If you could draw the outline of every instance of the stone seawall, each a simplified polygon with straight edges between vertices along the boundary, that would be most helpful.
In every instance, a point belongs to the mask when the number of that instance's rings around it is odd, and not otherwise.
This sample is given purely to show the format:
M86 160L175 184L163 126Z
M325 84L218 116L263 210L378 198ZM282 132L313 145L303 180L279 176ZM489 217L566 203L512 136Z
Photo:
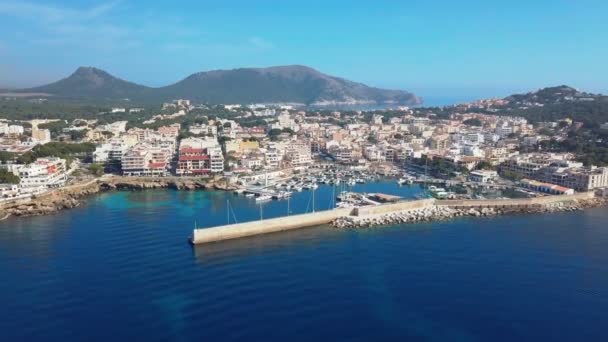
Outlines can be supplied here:
M582 192L569 195L556 195L531 198L513 199L479 200L437 200L435 205L442 206L448 206L452 208L491 208L489 207L498 208L516 206L526 207L539 206L544 206L567 201L589 200L595 197L595 192Z
M539 198L494 200L444 200L432 202L428 202L424 205L419 205L399 210L378 210L367 215L357 216L344 216L334 220L333 225L340 228L351 228L368 227L395 224L443 220L465 216L488 216L523 213L543 213L580 210L586 208L604 205L606 201L604 198L595 198L593 191L574 195L548 196Z

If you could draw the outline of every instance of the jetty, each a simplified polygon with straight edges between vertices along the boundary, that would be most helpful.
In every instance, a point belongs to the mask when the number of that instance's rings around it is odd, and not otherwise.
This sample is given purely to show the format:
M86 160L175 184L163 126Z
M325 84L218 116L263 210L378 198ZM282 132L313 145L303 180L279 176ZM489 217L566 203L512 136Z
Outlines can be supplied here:
M568 210L589 206L599 203L594 192L583 192L570 195L558 195L519 199L473 200L446 200L426 199L402 201L394 203L348 208L340 208L312 213L240 223L208 228L195 228L190 239L191 244L201 244L296 229L328 224L343 228L356 227L365 227L388 224L437 220L467 215L472 216L483 216L517 212L534 212Z

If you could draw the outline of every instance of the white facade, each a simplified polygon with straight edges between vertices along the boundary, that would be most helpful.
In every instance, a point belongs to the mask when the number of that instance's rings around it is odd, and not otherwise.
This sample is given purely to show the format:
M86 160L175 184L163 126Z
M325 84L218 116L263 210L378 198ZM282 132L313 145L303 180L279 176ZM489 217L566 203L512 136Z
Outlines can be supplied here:
M34 163L26 165L19 170L20 186L24 188L49 188L63 186L67 180L66 167L66 160L59 158L38 158Z

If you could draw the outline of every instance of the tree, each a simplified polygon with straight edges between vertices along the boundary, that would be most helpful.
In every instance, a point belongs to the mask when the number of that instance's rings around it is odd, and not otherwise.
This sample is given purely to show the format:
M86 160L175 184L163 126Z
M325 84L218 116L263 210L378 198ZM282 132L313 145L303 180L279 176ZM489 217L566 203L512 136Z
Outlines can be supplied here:
M15 159L16 157L17 156L13 153L5 151L0 151L0 162L5 163L8 161L11 161Z
M98 177L103 175L104 173L104 169L103 165L95 163L94 163L90 165L89 170L93 175L98 176Z
M86 130L71 130L70 133L70 139L73 141L77 141L81 140L85 137L86 137L88 130L84 129Z
M394 138L398 140L402 140L404 138L402 134L398 133L397 132L394 136Z
M108 131L102 131L101 134L107 139L108 139L112 138L114 134L112 132Z
M0 183L5 184L19 184L20 180L18 176L11 172L5 169L0 169Z
M271 129L268 133L269 138L273 141L279 140L278 139L279 135L283 133L284 132L280 129L278 129L274 128L276 129Z
M501 174L502 177L510 180L517 181L521 180L523 177L518 174L508 171L504 170L506 171L502 171Z
M463 120L463 124L470 126L475 126L479 127L482 126L482 123L480 119L476 118L470 118L472 119L468 119L464 121Z
M481 170L494 170L496 169L494 165L493 165L489 162L484 160L484 161L479 162L476 167L476 169Z
M29 151L24 153L17 158L17 163L22 164L28 164L33 163L36 159L36 157L32 151Z
M224 144L228 141L230 141L233 139L227 136L222 136L218 138L218 140L220 144Z
M370 143L374 144L378 142L377 140L374 136L370 134L367 138L367 141Z

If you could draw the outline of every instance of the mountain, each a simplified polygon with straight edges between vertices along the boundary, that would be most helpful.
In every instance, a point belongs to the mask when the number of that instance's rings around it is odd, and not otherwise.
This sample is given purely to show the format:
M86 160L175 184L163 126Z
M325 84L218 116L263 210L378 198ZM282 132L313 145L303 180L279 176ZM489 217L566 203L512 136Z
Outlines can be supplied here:
M496 107L491 113L501 115L513 115L525 117L531 122L548 121L555 121L567 118L577 121L583 122L587 127L596 127L608 121L608 96L580 91L572 87L564 85L545 88L524 94L517 94L505 97L506 103Z
M605 96L598 94L594 94L580 91L572 87L565 85L543 88L536 91L523 94L517 94L506 97L505 100L517 103L532 103L545 105L581 101L591 101L603 98Z
M102 70L92 67L80 67L68 77L50 84L33 88L23 90L24 92L41 93L46 93L55 96L71 98L89 98L94 97L108 99L114 99L135 98L144 96L154 89L117 78Z
M117 78L102 70L90 67L80 67L69 77L44 86L21 90L22 92L45 93L58 97L77 98L128 99L135 101L148 102L166 101L178 98L184 98L203 103L238 103L242 104L255 103L299 103L309 105L403 104L408 105L421 104L421 99L411 93L405 91L380 89L337 77L327 75L306 66L293 65L264 68L242 68L230 70L218 70L195 73L176 83L165 87L153 88L140 85Z

